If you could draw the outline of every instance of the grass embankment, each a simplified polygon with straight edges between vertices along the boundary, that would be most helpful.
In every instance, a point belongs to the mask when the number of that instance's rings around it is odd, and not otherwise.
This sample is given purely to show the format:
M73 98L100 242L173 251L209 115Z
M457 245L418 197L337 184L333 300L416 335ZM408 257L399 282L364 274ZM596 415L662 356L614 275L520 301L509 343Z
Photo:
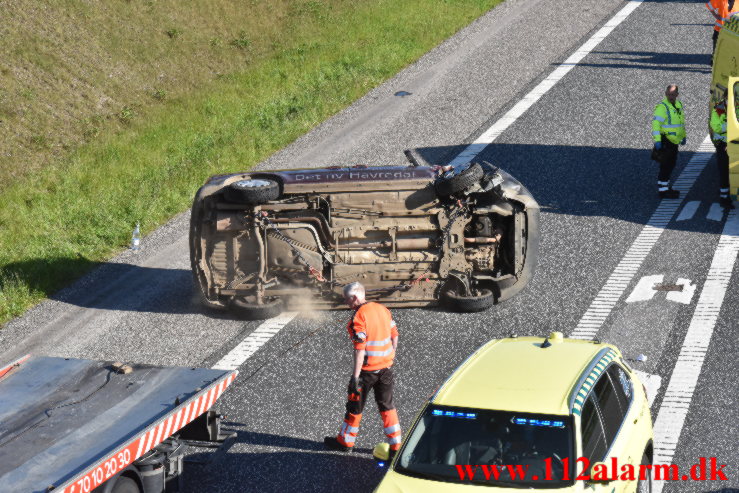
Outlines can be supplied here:
M217 2L219 8L203 13L203 26L213 26L225 15L249 20L231 40L169 27L172 43L190 36L189 44L203 43L192 60L183 61L182 72L190 70L186 63L201 63L212 50L231 50L232 56L240 57L239 69L192 87L178 87L179 95L174 97L153 86L147 103L126 105L97 127L93 139L41 164L31 173L7 173L0 192L0 324L6 322L127 245L133 225L139 220L145 233L188 207L196 190L209 175L247 169L343 108L502 0L424 0L359 2L333 1L281 2ZM109 49L129 54L141 48L120 44ZM65 113L65 108L52 104L47 111ZM117 9L138 3L134 0L120 3ZM160 5L150 0L143 3L153 9ZM194 15L194 8L186 1L189 14Z

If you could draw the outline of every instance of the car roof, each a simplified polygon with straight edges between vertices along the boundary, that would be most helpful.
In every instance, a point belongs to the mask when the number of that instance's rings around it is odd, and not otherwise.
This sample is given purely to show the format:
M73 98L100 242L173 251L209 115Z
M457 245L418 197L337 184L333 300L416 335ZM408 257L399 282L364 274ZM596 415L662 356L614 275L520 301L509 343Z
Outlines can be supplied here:
M614 346L597 342L568 339L562 339L552 338L552 345L543 349L542 344L546 338L540 337L526 337L492 340L480 348L451 375L432 399L433 404L486 409L562 415L571 414L570 399L574 387L587 392L606 364L621 354ZM578 415L581 401L575 401L573 408Z

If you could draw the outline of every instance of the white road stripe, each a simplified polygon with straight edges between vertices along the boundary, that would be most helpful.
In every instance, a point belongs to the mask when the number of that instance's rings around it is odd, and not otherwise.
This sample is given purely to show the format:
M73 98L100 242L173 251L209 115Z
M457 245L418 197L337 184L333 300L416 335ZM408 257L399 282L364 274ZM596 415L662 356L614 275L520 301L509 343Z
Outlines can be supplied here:
M259 326L248 336L213 366L213 369L228 370L235 370L240 366L259 349L291 321L296 317L297 312L285 312L278 316L267 320Z
M643 0L631 0L598 31L566 60L517 103L503 116L474 141L470 144L453 160L449 164L454 166L470 162L532 106L587 55L639 6Z
M700 201L691 201L685 204L685 205L676 219L676 221L680 221L689 220L693 218L700 204Z
M654 289L654 284L663 283L664 275L653 275L649 276L645 276L641 278L631 293L624 302L631 303L639 301L644 301L651 300L657 292ZM607 312L611 312L609 308Z
M715 152L710 140L707 136L680 175L674 183L674 189L681 191L681 199L663 199L657 209L617 266L582 318L575 329L569 337L579 339L593 339L640 268L643 262L680 206L683 200L710 159ZM595 310L596 303L598 307L607 307L607 310Z
M723 210L719 203L712 203L708 213L707 212L706 220L718 221L720 222L723 218Z
M655 448L654 464L670 464L673 458L706 355L739 251L739 218L733 210L729 215L718 244L704 285L674 369L671 376L654 426ZM653 485L655 493L660 493L664 485L663 481L654 481Z
M666 296L666 300L685 304L690 304L696 289L696 285L692 283L689 279L683 278L678 278L676 284L684 286L682 291L669 291Z

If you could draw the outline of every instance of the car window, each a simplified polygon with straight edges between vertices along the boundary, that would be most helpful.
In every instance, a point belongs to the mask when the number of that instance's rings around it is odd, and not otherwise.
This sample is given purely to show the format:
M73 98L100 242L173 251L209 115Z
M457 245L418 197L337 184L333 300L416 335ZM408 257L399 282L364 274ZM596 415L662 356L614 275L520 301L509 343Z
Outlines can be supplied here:
M583 450L583 456L589 459L591 464L603 460L608 447L606 442L604 430L600 415L594 400L594 395L592 392L584 403L582 410L581 419Z
M616 364L612 364L608 369L606 373L609 375L613 384L620 404L624 414L627 412L633 395L633 385L631 379L623 368Z
M614 441L622 422L625 417L626 410L619 402L615 389L607 373L604 373L595 385L593 392L601 412L606 440L609 446Z

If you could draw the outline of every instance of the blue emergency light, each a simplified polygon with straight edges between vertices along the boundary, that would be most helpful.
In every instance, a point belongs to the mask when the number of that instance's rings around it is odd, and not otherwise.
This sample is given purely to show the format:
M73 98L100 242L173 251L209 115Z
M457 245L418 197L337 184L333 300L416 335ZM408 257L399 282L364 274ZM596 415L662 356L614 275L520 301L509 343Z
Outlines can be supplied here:
M472 413L453 411L446 411L438 409L434 409L431 414L434 416L438 416L453 417L467 419L474 419L478 416L476 413Z
M564 428L564 422L555 420L545 420L521 418L514 418L513 422L518 425L524 425L546 427L560 428Z

